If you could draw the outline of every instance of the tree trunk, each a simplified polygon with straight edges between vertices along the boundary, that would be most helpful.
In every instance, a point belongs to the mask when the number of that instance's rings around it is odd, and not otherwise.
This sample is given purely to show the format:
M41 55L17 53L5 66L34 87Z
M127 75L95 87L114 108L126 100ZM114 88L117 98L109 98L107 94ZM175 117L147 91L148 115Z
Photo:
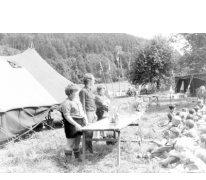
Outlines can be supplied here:
M157 83L157 89L159 92L160 88L160 80L158 80Z

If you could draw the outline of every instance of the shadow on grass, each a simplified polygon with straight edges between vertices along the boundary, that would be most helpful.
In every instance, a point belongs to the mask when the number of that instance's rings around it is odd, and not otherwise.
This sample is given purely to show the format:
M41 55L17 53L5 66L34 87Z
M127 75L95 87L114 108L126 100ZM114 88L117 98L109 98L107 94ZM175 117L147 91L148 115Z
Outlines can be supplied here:
M86 158L84 163L76 161L74 158L74 154L72 157L72 160L70 164L65 164L65 161L64 148L59 149L56 155L52 157L57 166L58 167L65 170L65 172L85 172L88 167L88 166L92 166L96 165L103 160L111 153L112 153L113 149L116 148L116 145L106 145L106 141L104 145L101 141L101 144L99 144L95 142L93 142L93 145L94 153L92 156L87 150L86 154Z

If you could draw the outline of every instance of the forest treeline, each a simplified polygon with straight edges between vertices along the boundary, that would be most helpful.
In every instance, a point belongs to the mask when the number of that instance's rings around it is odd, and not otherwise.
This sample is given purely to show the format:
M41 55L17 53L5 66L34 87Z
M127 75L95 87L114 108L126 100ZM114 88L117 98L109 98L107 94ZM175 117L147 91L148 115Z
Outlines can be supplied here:
M85 73L92 73L96 77L98 82L114 82L125 78L126 74L130 67L130 61L132 57L132 53L134 50L136 48L146 41L145 39L133 36L133 35L118 33L113 34L111 33L88 33L90 34L82 33L63 33L65 34L57 33L0 33L0 55L12 55L17 54L25 50L33 44L34 47L44 60L45 60L56 70L62 75L71 81L77 83L82 83L82 78Z

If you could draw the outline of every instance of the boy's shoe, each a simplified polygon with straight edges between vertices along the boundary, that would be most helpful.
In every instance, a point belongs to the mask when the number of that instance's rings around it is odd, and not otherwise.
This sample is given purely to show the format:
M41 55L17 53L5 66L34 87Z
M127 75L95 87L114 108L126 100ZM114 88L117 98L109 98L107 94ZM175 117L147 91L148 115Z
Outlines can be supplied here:
M65 150L65 156L66 156L65 160L65 164L67 164L71 163L72 159L72 151Z
M67 157L66 155L65 164L70 164L72 160L72 155L68 155Z
M106 141L106 144L109 145L116 145L114 144L118 141ZM112 136L114 135L109 135L108 138L112 139L116 139Z
M80 149L79 148L77 149L73 149L74 153L75 159L79 161L77 162L82 162L82 159L80 155Z

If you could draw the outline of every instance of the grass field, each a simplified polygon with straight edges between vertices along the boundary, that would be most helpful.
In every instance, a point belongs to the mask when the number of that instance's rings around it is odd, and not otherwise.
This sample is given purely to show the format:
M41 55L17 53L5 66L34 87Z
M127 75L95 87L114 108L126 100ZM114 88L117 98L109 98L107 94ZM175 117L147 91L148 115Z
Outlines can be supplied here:
M164 97L160 99L160 108L153 105L150 107L141 120L141 134L139 131L139 127L127 127L122 130L122 139L126 141L132 140L142 136L143 140L141 146L136 142L121 142L121 163L120 167L116 167L117 145L112 145L108 146L103 142L94 143L94 149L95 153L94 157L89 154L86 155L86 161L84 164L76 162L75 160L70 164L66 166L62 163L64 158L63 150L65 146L66 142L65 136L63 128L53 130L49 130L33 133L31 137L16 143L12 143L0 150L0 172L3 173L46 173L97 173L95 172L104 173L124 173L122 172L150 173L169 172L168 168L164 169L159 166L157 161L153 160L141 159L136 158L138 153L144 153L150 145L147 141L152 138L161 139L160 134L155 133L152 131L152 127L157 127L158 124L167 121L166 115L168 110L169 98ZM177 111L183 107L193 107L195 102L191 97L186 99L173 100L171 101L177 105ZM114 98L111 104L116 106L125 102L134 103L134 97L129 97L127 98ZM123 113L129 113L128 111Z

